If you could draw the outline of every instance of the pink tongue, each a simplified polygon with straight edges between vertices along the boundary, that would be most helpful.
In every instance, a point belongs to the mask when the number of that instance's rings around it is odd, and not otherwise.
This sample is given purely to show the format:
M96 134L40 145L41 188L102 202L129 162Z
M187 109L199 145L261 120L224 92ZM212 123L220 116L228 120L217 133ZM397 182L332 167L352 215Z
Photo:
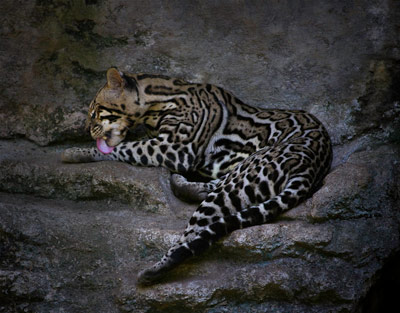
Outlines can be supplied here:
M102 152L104 154L108 154L112 152L114 148L115 147L112 147L108 146L104 139L100 138L99 137L96 141L98 150Z

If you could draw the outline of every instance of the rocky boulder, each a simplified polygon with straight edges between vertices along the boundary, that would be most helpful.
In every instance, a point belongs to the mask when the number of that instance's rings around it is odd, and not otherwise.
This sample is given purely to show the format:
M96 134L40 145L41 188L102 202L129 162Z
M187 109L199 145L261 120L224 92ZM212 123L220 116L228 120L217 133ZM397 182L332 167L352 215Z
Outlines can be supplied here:
M116 162L105 162L86 164L61 164L59 154L63 147L39 148L25 141L2 141L1 146L0 170L1 175L0 232L2 240L0 282L0 312L63 312L264 312L268 311L311 312L353 312L362 306L363 301L385 263L399 251L399 162L400 148L392 145L380 145L372 141L367 144L359 144L357 151L345 156L352 147L336 153L335 167L326 179L325 185L309 200L281 217L277 222L235 232L220 242L202 257L192 259L172 272L159 284L149 287L137 286L136 276L139 270L156 261L178 237L195 206L188 205L175 198L169 190L169 174L165 169L135 167Z
M159 1L91 0L44 0L16 3L12 0L1 0L0 11L4 17L0 23L0 59L1 65L0 86L0 136L4 138L23 136L41 145L68 140L82 140L82 130L88 104L98 88L103 85L107 67L116 66L125 71L163 74L183 78L190 81L217 84L231 91L243 101L256 106L304 109L313 113L325 123L335 143L342 143L374 129L383 128L388 134L394 132L391 122L399 113L398 98L400 64L399 33L400 10L398 1L384 0L379 2L363 0L356 3L309 1L300 4L285 2L232 3L228 1L194 1L163 3Z
M226 1L197 1L53 0L21 1L1 0L0 5L0 173L0 312L238 312L347 312L366 313L387 312L400 287L400 232L400 171L400 36L400 2L391 0L375 1L238 2ZM193 259L176 269L157 285L144 288L136 285L138 271L157 260L179 236L195 207L179 200L171 193L168 170L157 168L140 168L118 163L62 164L60 152L69 146L92 145L83 128L89 101L104 82L106 69L116 65L123 71L156 73L179 77L191 81L217 84L231 91L245 102L257 106L308 110L325 123L334 143L334 163L323 187L308 200L273 223L235 232L219 242L203 256Z

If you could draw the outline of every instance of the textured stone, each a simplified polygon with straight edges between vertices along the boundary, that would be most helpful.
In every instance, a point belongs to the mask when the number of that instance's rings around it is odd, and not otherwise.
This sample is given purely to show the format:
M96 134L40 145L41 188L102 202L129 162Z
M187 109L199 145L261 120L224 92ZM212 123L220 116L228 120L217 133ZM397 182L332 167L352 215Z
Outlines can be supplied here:
M230 1L174 2L164 3L157 1L133 2L121 0L104 1L56 0L16 3L10 0L2 0L0 6L4 18L0 25L1 47L1 68L0 83L3 87L0 94L0 135L5 138L24 136L42 145L57 141L80 138L88 102L103 83L106 69L112 65L126 71L158 73L181 77L191 81L213 83L229 89L245 102L259 106L304 109L313 113L327 125L335 143L341 143L373 129L385 129L388 136L399 138L392 121L399 116L398 96L400 65L400 55L398 31L400 16L399 4L393 0L375 1L365 0L355 3L310 1L300 4L281 2L234 3Z
M145 288L136 286L137 272L158 259L179 236L194 207L178 201L167 188L169 175L162 169L140 168L114 162L105 162L86 164L61 164L58 158L62 147L38 148L25 141L2 141L0 162L1 191L31 193L31 196L0 193L0 228L1 244L0 298L4 303L0 308L0 312L15 312L22 310L46 312L59 311L112 312L185 312L262 312L266 310L306 312L353 312L367 292L388 257L398 251L400 245L398 232L400 219L395 200L399 200L398 177L399 148L394 146L375 146L369 141L370 150L363 149L350 155L347 162L338 165L327 178L323 187L310 199L272 224L259 226L234 232L218 243L203 256L190 260L172 272L159 284ZM109 173L114 173L108 184L116 186L123 183L140 193L140 202L122 194L130 192L124 189L117 198L112 188L104 188L101 200L96 198L97 182L85 177L101 172L105 181ZM49 192L49 185L60 186L56 193ZM94 192L92 198L81 190ZM157 203L159 210L147 209ZM136 186L146 176L145 185ZM14 166L12 171L9 167L11 160ZM377 189L385 191L376 194Z
M195 1L54 0L22 1L1 0L0 5L0 121L0 143L0 308L0 312L205 312L209 313L230 312L341 312L374 313L385 307L369 306L398 296L392 293L399 258L400 140L400 48L398 32L400 17L399 1L348 1L269 2ZM273 223L235 232L216 244L209 252L178 267L158 285L141 289L135 285L137 272L157 260L178 237L195 207L181 202L170 192L169 173L162 169L132 167L121 163L62 164L59 159L60 150L90 140L83 130L88 103L105 80L105 70L112 65L126 71L157 73L180 77L190 81L215 83L231 91L245 102L258 106L308 110L325 123L335 144L333 167L322 188L309 199ZM378 280L385 275L392 278L391 284Z
M49 198L80 200L109 199L118 200L144 211L153 212L163 215L170 214L170 208L177 213L190 206L183 203L171 195L169 181L169 172L165 169L160 168L154 169L142 167L137 168L118 162L107 162L83 164L65 164L60 161L60 151L66 147L60 148L44 149L27 142L19 141L1 141L0 146L0 165L1 169L0 176L0 190L16 193L24 193Z

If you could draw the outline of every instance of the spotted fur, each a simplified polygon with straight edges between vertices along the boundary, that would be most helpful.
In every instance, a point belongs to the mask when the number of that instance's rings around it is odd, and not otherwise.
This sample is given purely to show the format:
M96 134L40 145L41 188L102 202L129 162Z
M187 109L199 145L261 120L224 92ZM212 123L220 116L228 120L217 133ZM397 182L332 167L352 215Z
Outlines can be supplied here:
M90 105L87 125L93 138L104 138L109 146L115 147L111 154L104 155L96 149L69 149L62 154L65 162L83 162L105 160L117 160L136 165L149 166L163 166L175 173L172 177L172 187L177 195L187 199L201 202L178 242L172 246L162 259L153 266L139 274L139 283L153 282L163 274L192 256L204 251L217 240L235 230L270 222L280 214L294 207L313 193L321 184L330 167L332 156L330 139L323 125L312 114L296 110L262 109L247 105L224 89L208 84L193 84L177 79L156 75L121 73L112 68L107 71L107 84L99 91ZM128 129L133 129L138 125L144 125L149 135L148 139L131 142L123 142ZM204 182L192 182L184 178L194 174L204 178Z

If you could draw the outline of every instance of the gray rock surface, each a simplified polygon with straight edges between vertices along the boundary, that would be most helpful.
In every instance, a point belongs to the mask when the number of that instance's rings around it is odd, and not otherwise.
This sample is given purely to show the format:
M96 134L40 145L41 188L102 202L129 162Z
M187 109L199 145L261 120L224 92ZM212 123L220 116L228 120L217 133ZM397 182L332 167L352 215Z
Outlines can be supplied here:
M192 260L175 270L158 285L143 288L136 285L136 276L138 271L159 258L178 237L195 206L182 203L168 191L169 175L164 169L135 167L115 162L105 162L85 164L61 164L59 154L63 147L38 148L29 142L19 141L1 141L0 148L1 197L0 206L1 261L0 284L0 312L155 312L267 312L354 312L371 287L387 259L399 250L400 243L399 236L400 214L398 210L400 150L398 146L378 144L371 139L367 145L362 145L343 162L336 161L336 165L323 186L312 198L280 218L276 223L251 228L235 232L219 243L203 256ZM343 155L336 151L336 160L343 159ZM117 196L114 188L121 188Z
M263 107L301 108L317 115L327 126L335 143L341 143L373 129L384 128L390 135L394 130L390 123L399 111L398 98L400 63L400 54L398 30L400 18L399 2L391 0L374 1L364 0L355 2L339 1L274 2L212 1L145 1L53 0L21 2L17 4L12 0L1 0L0 11L4 17L0 23L0 59L1 65L0 90L0 136L10 138L22 135L41 145L63 140L80 138L88 102L104 80L106 69L112 65L128 71L158 73L176 76L192 81L214 83L231 91L247 103Z
M277 2L265 1L195 1L53 0L21 1L1 0L0 5L0 249L0 312L187 312L341 312L374 313L387 310L387 298L397 299L396 288L400 288L400 275L396 267L400 257L400 95L400 2L391 0ZM137 272L157 260L178 237L195 207L180 201L171 194L168 171L158 168L140 168L118 163L62 164L58 155L67 147L87 144L88 138L83 129L88 103L104 81L105 71L109 66L118 66L121 70L164 74L192 81L214 83L231 91L245 102L258 106L308 110L325 123L335 145L333 167L324 185L314 196L273 223L235 232L217 244L204 256L191 260L171 273L160 284L145 288L136 286ZM381 277L390 277L389 284Z

